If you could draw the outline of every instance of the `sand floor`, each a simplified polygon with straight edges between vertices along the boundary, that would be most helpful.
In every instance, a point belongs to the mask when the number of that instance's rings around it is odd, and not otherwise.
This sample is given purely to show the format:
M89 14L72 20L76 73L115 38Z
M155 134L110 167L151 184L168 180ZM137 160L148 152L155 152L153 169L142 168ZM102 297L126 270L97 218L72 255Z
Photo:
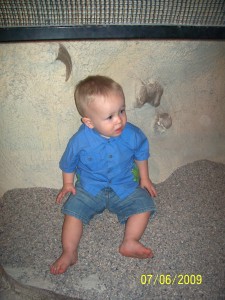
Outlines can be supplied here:
M0 262L6 272L2 271L1 280L0 299L65 299L69 297L84 299L114 300L125 299L225 299L225 165L209 161L201 160L184 166L178 169L164 182L156 185L158 196L156 200L158 212L156 217L151 220L141 241L152 248L155 255L153 259L141 260L123 257L118 252L118 247L122 239L124 227L118 223L116 216L106 211L101 215L97 216L89 225L85 227L79 250L79 261L64 274L59 276L52 276L49 271L49 266L61 252L60 236L63 219L59 206L54 203L57 190L48 188L34 188L9 190L0 200L1 216L1 224L0 235L1 239ZM12 297L17 283L17 297L21 296L27 285L39 288L39 298L29 298L32 293L21 298ZM57 298L53 292L64 296L66 298ZM45 290L51 291L46 298ZM16 284L10 276L17 280ZM38 293L36 288L32 294Z

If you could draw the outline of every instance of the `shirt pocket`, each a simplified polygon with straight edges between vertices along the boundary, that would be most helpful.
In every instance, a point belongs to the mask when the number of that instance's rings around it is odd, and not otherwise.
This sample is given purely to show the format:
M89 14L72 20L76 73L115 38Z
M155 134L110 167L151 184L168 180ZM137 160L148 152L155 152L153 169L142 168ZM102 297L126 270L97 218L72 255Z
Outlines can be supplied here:
M103 166L103 161L102 157L100 153L95 153L91 152L93 153L84 153L80 155L80 162L83 166L83 167L93 171L100 170Z

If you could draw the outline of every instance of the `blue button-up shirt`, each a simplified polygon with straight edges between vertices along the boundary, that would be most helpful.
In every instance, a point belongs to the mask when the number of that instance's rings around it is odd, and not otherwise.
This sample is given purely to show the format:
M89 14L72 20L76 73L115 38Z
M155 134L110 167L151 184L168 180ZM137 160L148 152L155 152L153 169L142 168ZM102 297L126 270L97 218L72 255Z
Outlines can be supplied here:
M59 165L61 170L66 173L75 173L85 191L95 196L102 188L111 187L118 196L123 199L133 192L139 184L135 177L135 160L140 161L149 159L149 144L147 139L143 132L137 127L127 122L122 134L117 137L113 137L107 138L103 137L96 131L87 127L86 125L82 124L76 134L72 136L60 161Z

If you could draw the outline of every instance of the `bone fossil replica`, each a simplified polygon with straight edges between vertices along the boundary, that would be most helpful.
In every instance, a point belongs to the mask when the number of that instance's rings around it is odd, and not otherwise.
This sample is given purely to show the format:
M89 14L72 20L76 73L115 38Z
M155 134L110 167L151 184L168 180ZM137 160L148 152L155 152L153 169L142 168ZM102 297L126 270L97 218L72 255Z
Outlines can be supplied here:
M70 55L65 47L61 44L59 44L59 48L58 55L56 59L57 60L59 60L65 64L66 68L66 80L65 80L66 82L69 78L71 74L72 70L72 63Z

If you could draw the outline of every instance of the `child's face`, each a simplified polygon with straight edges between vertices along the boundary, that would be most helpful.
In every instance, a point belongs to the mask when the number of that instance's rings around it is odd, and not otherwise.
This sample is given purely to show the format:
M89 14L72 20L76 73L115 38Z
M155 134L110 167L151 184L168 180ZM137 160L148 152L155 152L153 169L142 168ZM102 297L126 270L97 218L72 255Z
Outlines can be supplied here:
M92 102L88 105L87 115L90 122L88 126L91 128L95 128L102 136L109 137L114 137L119 136L122 132L124 128L127 121L127 118L125 110L125 103L124 99L120 94L116 93L112 93L106 97L101 96L97 99Z

